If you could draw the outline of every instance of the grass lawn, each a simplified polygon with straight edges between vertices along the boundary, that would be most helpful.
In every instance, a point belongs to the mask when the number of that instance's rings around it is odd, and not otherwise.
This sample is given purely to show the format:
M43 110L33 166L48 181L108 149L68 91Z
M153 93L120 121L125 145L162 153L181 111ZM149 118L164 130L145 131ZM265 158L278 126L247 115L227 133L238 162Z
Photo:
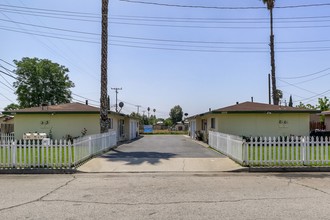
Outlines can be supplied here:
M72 163L74 160L74 151L72 146L71 148L71 152L69 152L70 147L36 147L32 146L30 147L17 147L16 152L10 152L7 147L0 147L0 167L8 167L8 163L12 163L12 158L14 157L16 158L15 162L17 167L39 167L46 168L44 167L53 168L60 168L69 167L69 163Z
M151 133L145 133L142 131L140 131L140 134L143 135L187 135L188 133L188 131L179 131L163 130L155 130Z

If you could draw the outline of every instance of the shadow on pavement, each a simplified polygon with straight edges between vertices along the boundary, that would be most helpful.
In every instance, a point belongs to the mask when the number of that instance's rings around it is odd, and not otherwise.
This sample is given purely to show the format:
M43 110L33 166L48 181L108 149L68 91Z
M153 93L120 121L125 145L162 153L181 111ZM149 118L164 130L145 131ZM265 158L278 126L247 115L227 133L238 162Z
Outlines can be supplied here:
M146 162L150 164L155 164L160 163L160 160L167 160L176 156L176 154L170 153L150 152L141 151L139 152L125 152L119 151L115 149L111 151L111 153L100 156L103 158L106 158L111 161L126 161L128 166L129 165L138 165L143 163Z

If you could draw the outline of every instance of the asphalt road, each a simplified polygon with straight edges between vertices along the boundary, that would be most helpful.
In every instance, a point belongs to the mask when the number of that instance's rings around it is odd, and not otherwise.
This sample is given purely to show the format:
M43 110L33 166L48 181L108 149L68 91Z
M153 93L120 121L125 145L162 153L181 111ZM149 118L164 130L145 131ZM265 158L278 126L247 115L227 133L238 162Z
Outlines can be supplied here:
M194 171L226 171L238 169L242 169L242 167L223 155L211 149L206 145L202 145L185 136L177 135L147 135L137 140L127 143L121 145L117 148L89 161L78 168L79 171L84 172L151 172Z
M210 173L189 173L176 172L172 173L132 173L53 175L0 175L0 219L84 219L236 219L329 219L330 213L330 175L326 173L268 173L264 174L242 173L226 173L222 172Z
M224 158L226 157L197 143L193 141L188 137L180 135L146 135L137 140L130 143L125 144L121 145L115 151L110 151L107 155L108 158L217 158L221 157Z

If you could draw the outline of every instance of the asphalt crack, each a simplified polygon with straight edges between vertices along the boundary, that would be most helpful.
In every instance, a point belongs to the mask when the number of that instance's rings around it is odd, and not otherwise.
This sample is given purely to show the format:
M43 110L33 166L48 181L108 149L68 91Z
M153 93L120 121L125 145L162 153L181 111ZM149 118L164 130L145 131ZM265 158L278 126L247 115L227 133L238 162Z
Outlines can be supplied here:
M65 183L54 189L42 196L36 199L26 202L11 206L3 208L0 208L0 212L11 209L26 205L36 202L40 201L44 201L46 200L42 200L46 197L60 189L66 186L75 180L76 180L76 178L73 174L72 176L73 178L65 182Z
M320 189L314 187L299 183L295 182L291 182L291 183L301 186L314 190L322 193L328 195L330 195L329 193Z
M302 197L298 198L294 197L289 197L283 198L285 197L281 197L279 198L255 198L243 199L223 200L204 200L184 201L163 202L153 202L155 203L147 202L126 203L124 202L120 203L116 202L104 202L92 201L72 200L62 200L58 199L52 200L41 200L44 202L59 202L76 203L87 204L108 205L123 205L130 206L149 205L154 206L163 205L167 205L188 204L209 204L228 203L232 203L260 201L277 200L287 200L304 199L308 199L312 197Z

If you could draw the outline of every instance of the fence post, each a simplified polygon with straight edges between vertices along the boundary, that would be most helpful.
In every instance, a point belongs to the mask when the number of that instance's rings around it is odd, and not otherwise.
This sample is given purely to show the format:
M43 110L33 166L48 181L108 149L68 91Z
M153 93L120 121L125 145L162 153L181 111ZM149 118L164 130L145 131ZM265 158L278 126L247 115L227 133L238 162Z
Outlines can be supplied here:
M91 157L93 153L92 152L92 139L90 135L88 140L90 141L88 141L89 147L89 154Z
M242 151L243 155L242 154L243 161L243 165L249 166L247 165L249 165L248 160L248 145L246 141L244 140L242 143L243 153Z
M13 141L11 146L11 150L12 158L11 157L12 161L12 167L15 168L16 166L16 158L17 146L15 142L16 141Z

